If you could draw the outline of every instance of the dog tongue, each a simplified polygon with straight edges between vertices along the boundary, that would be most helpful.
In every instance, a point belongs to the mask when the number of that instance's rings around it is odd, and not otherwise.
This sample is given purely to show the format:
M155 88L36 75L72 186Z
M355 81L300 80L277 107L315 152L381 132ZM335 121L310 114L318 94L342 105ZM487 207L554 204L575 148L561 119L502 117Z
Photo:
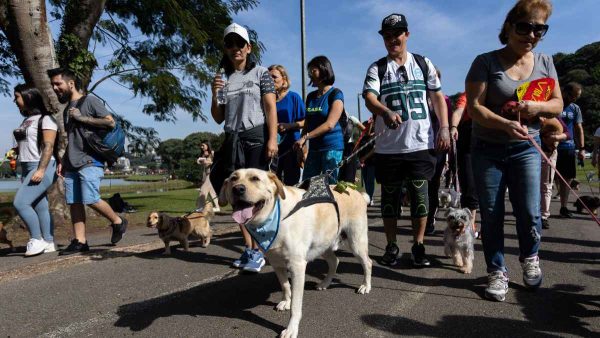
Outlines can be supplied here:
M252 218L253 214L253 206L250 206L245 208L234 210L232 214L232 218L239 224L244 224L250 220Z

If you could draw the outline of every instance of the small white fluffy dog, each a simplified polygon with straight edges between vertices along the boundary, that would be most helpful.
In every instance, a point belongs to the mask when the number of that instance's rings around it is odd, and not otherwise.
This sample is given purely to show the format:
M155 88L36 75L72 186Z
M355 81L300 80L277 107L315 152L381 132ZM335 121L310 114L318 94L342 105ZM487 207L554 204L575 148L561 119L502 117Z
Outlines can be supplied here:
M446 191L440 191L439 194L439 207L442 208L447 208L451 206L452 201L452 197L450 193Z
M283 186L275 174L256 169L241 169L235 171L225 182L219 195L219 203L222 207L228 203L232 205L235 219L244 223L249 228L258 229L269 219L276 206L276 200L279 199L280 211L280 227L274 240L265 254L275 271L283 291L283 299L275 308L279 311L291 309L291 317L287 327L280 335L285 338L297 337L301 318L306 264L320 256L324 258L329 266L326 278L318 285L317 290L325 290L333 280L339 260L334 253L342 240L347 240L354 255L359 259L364 271L364 280L356 292L360 294L368 294L371 289L371 279L372 263L368 255L368 225L367 212L368 196L350 188L344 193L332 192L339 208L339 222L333 203L318 203L300 209L288 218L285 218L302 198L305 190L293 187Z
M474 256L474 235L472 227L472 214L468 208L460 209L449 208L447 215L447 227L444 233L445 253L447 257L452 257L454 263L463 273L468 274L472 271Z

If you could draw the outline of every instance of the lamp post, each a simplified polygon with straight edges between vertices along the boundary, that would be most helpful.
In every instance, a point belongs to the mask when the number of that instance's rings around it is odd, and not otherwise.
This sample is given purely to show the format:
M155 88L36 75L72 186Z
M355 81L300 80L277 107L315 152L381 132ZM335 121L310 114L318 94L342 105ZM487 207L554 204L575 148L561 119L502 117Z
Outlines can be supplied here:
M360 121L362 121L361 114L361 100L360 102L361 97L361 93L358 93L357 96L358 115L359 122Z

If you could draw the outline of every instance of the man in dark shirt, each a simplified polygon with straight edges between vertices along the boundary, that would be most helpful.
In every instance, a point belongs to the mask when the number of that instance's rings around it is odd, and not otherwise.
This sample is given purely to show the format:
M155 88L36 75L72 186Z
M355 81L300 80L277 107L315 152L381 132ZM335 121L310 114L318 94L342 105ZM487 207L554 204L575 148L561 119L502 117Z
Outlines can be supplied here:
M58 174L64 178L65 184L65 195L66 201L70 208L74 237L69 246L61 251L59 255L66 255L90 250L86 239L85 226L86 217L85 210L86 204L111 222L112 231L111 242L115 244L120 241L127 228L127 220L117 215L108 204L100 198L100 182L104 174L104 163L100 156L94 153L87 144L84 135L84 131L97 131L114 128L115 121L110 113L106 109L101 101L95 97L83 96L80 92L80 83L72 72L66 69L56 68L48 71L53 89L61 103L67 103L63 116L68 142L67 148L57 167Z

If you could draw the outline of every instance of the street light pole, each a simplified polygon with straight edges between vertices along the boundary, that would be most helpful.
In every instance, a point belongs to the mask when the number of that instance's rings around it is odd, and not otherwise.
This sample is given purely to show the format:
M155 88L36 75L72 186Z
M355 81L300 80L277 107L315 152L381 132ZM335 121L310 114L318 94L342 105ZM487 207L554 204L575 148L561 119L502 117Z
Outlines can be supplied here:
M302 85L302 97L304 101L306 98L306 78L305 55L305 43L306 45L305 38L305 0L300 0L301 20L301 63Z
M361 100L361 95L359 92L357 95L358 117L358 120L361 121L362 121L361 114L361 103L360 98Z

